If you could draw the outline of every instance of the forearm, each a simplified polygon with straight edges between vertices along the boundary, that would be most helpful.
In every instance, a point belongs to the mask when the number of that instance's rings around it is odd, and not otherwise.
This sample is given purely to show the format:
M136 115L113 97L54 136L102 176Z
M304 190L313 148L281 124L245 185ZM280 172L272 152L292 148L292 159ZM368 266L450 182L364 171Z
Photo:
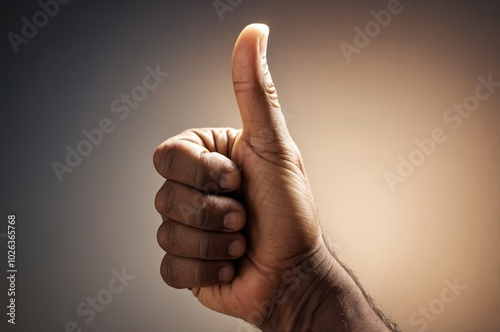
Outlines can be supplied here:
M269 316L262 330L267 331L398 331L397 326L384 317L358 284L353 276L330 254L326 248L320 248L312 255L308 261L292 270L288 271L283 275L281 288L284 300L280 302Z

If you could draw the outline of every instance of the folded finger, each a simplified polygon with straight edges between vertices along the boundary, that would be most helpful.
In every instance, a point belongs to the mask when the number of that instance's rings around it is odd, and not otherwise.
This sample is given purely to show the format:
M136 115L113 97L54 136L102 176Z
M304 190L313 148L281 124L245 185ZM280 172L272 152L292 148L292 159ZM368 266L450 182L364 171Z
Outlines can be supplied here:
M206 230L221 231L236 231L241 229L245 223L245 210L241 203L230 197L210 195L199 191L181 183L171 180L167 180L157 194L155 200L155 205L158 212L163 216L164 220L168 218L192 227Z
M214 192L235 190L239 187L241 179L239 170L235 163L225 156L217 152L211 152L203 146L188 140L173 137L160 145L155 152L153 158L155 167L159 174L168 179L170 179L207 192Z
M235 274L235 267L231 262L225 261L206 261L199 259L186 258L180 257L167 253L164 257L161 264L161 275L164 281L170 286L176 288L206 287L228 283L232 280Z
M174 221L168 220L163 223L159 228L157 234L157 239L161 248L167 252L180 257L191 258L197 258L207 260L235 259L240 257L244 254L246 247L246 241L242 234L235 233L208 232L184 225Z

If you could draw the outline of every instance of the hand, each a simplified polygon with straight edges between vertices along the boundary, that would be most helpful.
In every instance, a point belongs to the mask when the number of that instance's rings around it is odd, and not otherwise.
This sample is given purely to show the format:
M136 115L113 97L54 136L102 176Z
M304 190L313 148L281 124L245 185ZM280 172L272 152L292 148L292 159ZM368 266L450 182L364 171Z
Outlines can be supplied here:
M369 316L373 313L360 292L352 291L356 285L330 254L323 242L315 206L300 153L288 132L267 64L266 55L268 28L264 25L255 24L244 28L235 45L232 62L232 72L235 95L242 119L243 129L220 128L192 129L171 138L159 146L154 155L154 163L157 170L167 180L158 193L154 204L164 220L158 231L158 243L167 252L161 264L161 275L166 283L177 288L189 288L202 304L216 311L244 319L262 328L277 329L311 329L314 323L308 320L324 321L316 314L330 308L336 311L329 314L331 323L343 327L347 316L338 297L352 294L352 306L360 306ZM363 322L363 317L352 317Z

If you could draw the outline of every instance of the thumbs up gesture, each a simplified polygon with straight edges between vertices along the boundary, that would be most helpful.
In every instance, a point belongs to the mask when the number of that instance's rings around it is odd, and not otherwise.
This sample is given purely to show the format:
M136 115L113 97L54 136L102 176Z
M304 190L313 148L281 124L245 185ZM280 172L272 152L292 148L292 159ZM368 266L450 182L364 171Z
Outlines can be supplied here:
M189 288L202 304L214 310L243 319L263 329L276 330L317 330L344 331L346 327L380 331L388 330L379 314L353 279L330 253L323 242L316 209L299 150L289 135L266 60L266 53L269 28L261 24L251 24L242 31L235 45L232 61L232 74L235 95L242 121L242 129L222 128L191 129L167 140L158 147L154 155L154 164L158 172L167 179L156 196L155 205L163 220L157 234L159 244L166 252L161 264L161 274L165 282L174 288Z

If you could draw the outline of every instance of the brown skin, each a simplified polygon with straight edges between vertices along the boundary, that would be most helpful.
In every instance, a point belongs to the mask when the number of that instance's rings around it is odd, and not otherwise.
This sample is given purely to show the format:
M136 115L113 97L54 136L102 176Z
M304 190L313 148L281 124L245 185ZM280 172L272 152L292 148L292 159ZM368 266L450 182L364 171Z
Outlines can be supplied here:
M158 231L158 243L167 252L161 264L161 275L167 284L176 288L189 288L202 304L213 310L243 319L267 330L383 331L388 330L350 275L329 252L323 241L314 202L300 153L288 132L266 62L266 53L268 30L266 26L254 24L244 28L236 43L232 61L234 89L244 129L220 128L191 129L171 138L159 146L154 155L154 164L158 172L167 179L154 201L164 221ZM233 211L233 224L224 226L224 216Z

